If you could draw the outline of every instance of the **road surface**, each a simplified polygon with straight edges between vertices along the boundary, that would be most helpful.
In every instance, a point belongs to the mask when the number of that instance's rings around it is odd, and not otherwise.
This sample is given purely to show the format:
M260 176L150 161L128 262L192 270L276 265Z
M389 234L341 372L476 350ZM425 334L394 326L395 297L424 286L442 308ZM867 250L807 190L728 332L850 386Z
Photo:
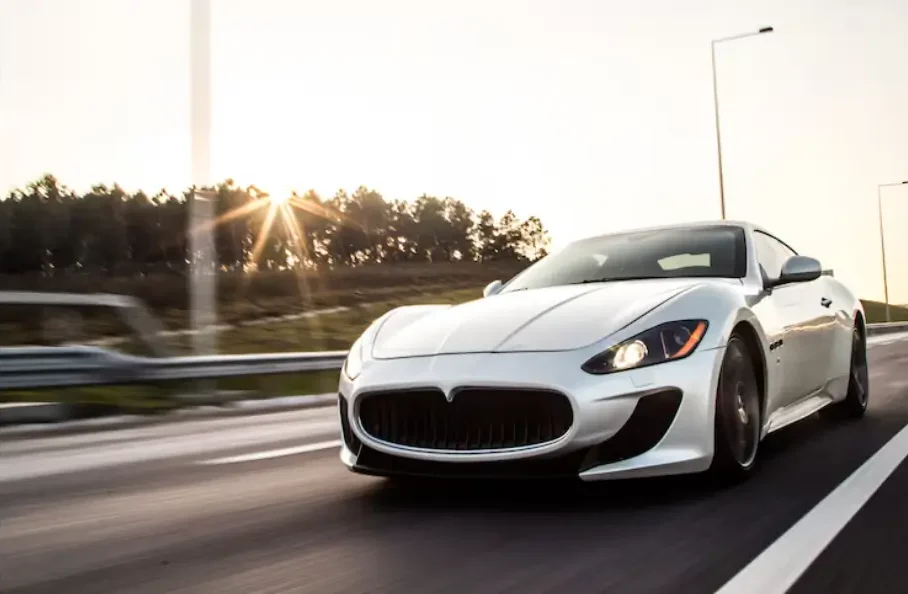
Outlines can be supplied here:
M549 485L471 487L448 483L407 490L396 489L381 479L350 474L337 460L338 429L333 408L214 420L193 421L66 436L6 440L0 444L0 584L2 594L217 592L222 593L561 593L622 592L712 593L729 584L726 591L745 592L757 574L775 579L780 562L802 563L791 593L908 592L908 566L901 555L908 526L908 464L900 464L868 502L850 512L830 493L889 441L908 423L908 344L902 336L877 338L871 351L871 409L861 422L833 424L813 418L777 434L764 443L762 469L750 482L720 491L688 478L554 488ZM827 546L816 535L836 522L844 525ZM824 521L801 519L815 508L828 514ZM799 541L787 530L797 525L808 541ZM859 476L850 493L871 488Z

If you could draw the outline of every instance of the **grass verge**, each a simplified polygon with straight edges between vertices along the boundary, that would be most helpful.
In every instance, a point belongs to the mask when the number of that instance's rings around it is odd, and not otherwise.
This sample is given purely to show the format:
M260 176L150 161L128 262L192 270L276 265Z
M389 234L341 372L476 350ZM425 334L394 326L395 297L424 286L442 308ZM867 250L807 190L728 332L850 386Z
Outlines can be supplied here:
M868 300L862 300L867 318L867 323L881 323L886 322L886 307L885 303ZM900 306L890 305L891 317L891 322L908 322L908 308Z

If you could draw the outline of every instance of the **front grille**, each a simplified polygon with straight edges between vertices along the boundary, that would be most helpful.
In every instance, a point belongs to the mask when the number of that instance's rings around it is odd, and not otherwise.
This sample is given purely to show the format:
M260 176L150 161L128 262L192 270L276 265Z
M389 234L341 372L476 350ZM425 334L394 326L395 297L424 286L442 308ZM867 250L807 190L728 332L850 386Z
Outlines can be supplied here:
M556 440L567 432L573 421L573 410L567 398L559 393L545 390L464 388L457 391L449 403L440 390L428 389L374 393L363 396L359 404L359 420L364 431L374 438L392 444L416 448L449 451L498 450L538 445Z

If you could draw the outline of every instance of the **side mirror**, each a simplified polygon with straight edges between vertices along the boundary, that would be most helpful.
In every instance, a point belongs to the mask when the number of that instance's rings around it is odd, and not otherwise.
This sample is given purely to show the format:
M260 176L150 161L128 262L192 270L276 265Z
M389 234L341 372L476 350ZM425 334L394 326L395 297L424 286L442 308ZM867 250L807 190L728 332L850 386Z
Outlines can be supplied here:
M792 283L808 282L819 278L823 273L822 267L819 261L813 258L797 255L789 258L783 265L779 279L772 282L770 286L775 286Z
M483 291L483 297L487 297L492 296L500 292L502 288L503 284L500 280L495 280L486 286Z

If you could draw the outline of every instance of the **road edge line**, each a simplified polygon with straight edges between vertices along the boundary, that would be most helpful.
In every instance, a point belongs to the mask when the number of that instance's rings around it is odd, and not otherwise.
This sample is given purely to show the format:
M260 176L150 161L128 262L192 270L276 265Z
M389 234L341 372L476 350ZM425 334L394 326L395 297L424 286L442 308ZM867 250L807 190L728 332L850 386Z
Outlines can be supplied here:
M195 463L198 465L221 465L266 460L282 457L325 450L335 448L340 448L343 444L342 439L338 439L329 441L318 442L296 446L261 451L237 455L203 460Z

